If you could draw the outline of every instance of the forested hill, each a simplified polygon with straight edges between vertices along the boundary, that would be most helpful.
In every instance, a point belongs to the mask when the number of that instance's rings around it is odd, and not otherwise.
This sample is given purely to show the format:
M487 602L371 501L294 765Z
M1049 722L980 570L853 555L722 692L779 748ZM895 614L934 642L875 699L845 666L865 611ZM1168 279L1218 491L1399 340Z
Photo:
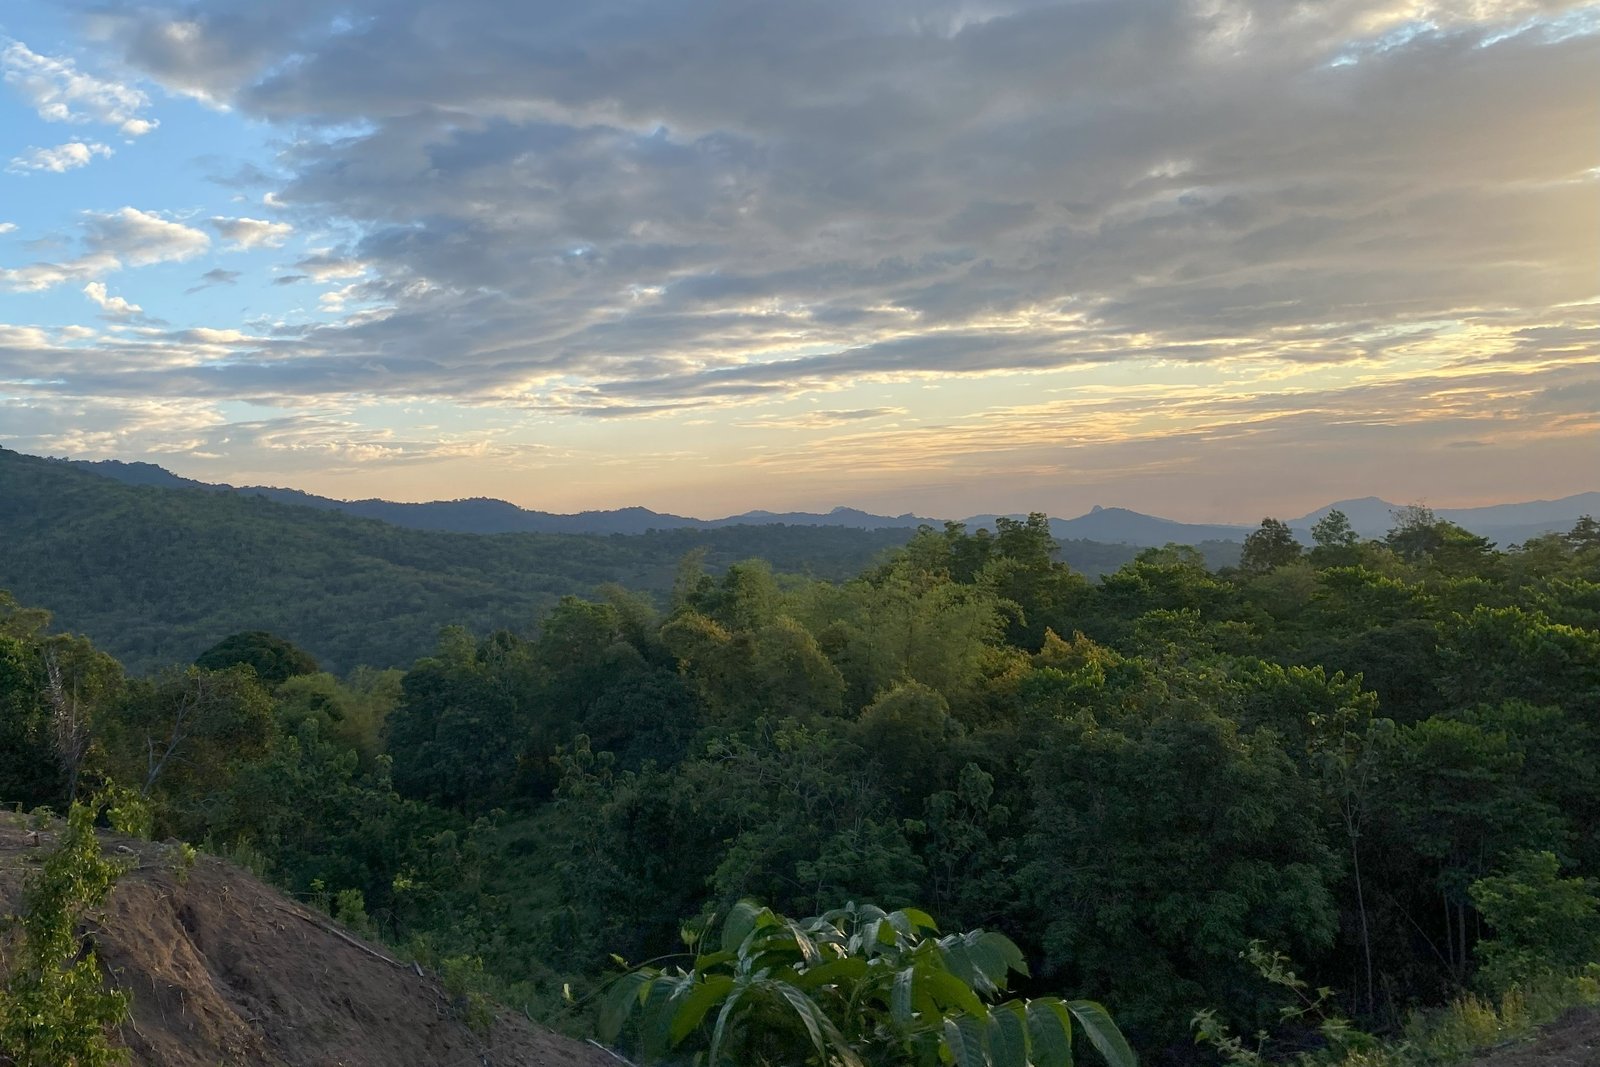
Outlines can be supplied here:
M649 594L668 590L683 556L701 548L711 570L752 556L767 559L777 570L839 579L857 573L884 550L904 543L914 531L772 526L672 531L630 536L511 534L490 536L424 531L227 492L129 485L55 462L0 449L0 587L53 612L59 626L87 635L135 671L187 661L229 633L245 629L271 629L310 650L330 669L406 664L432 646L442 626L458 623L476 629L527 628L563 594L587 594L612 581ZM1132 553L1113 550L1105 565L1114 568Z
M769 524L605 535L514 533L483 535L417 529L225 490L126 482L69 464L0 449L0 587L53 612L59 625L90 637L136 672L189 660L227 634L246 629L268 629L312 651L330 669L406 664L432 646L441 626L460 623L476 630L528 627L563 594L589 595L608 582L657 597L669 590L682 558L699 549L712 572L744 559L763 558L777 571L838 580L854 576L887 549L906 544L915 530ZM1090 577L1110 573L1137 555L1133 546L1066 540L1060 559ZM1237 559L1237 544L1205 545L1212 566Z

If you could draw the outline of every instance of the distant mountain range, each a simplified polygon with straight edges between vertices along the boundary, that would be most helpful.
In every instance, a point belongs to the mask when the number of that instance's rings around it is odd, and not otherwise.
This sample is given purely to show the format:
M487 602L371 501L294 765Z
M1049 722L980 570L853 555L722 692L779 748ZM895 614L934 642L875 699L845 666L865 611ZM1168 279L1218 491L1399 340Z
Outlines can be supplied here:
M641 534L652 530L705 529L750 525L830 526L872 530L911 529L924 524L940 526L945 520L906 514L888 517L841 506L826 513L752 511L717 519L697 519L638 507L564 514L526 509L499 499L477 498L421 503L404 503L374 499L343 501L291 489L206 483L182 477L154 464L141 462L63 460L71 465L132 485L224 491L260 496L284 503L340 512L415 529L482 534L513 533ZM1120 508L1098 507L1074 519L1051 518L1051 533L1059 539L1150 547L1171 543L1240 542L1256 524L1191 524ZM1546 532L1567 530L1583 515L1600 515L1600 491L1554 499L1462 509L1435 508L1435 514L1505 546ZM1343 512L1363 537L1382 537L1393 525L1392 514L1402 506L1373 496L1334 503L1286 522L1307 543L1311 526L1334 508ZM962 519L970 528L993 527L997 514Z

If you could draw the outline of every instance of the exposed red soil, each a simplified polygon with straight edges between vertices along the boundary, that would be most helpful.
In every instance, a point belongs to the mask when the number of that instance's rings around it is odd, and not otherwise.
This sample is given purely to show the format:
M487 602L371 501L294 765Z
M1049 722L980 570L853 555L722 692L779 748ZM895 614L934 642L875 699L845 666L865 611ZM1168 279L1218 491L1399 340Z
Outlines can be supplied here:
M618 1060L600 1048L556 1034L503 1012L485 1035L472 1031L435 977L393 959L387 950L368 944L319 913L289 900L240 869L203 855L187 873L177 870L172 850L146 842L107 838L104 848L136 865L120 879L102 912L85 925L111 986L131 993L131 1014L119 1033L134 1067L621 1067ZM0 816L0 914L16 910L25 871L35 867L53 834L37 847L17 817Z

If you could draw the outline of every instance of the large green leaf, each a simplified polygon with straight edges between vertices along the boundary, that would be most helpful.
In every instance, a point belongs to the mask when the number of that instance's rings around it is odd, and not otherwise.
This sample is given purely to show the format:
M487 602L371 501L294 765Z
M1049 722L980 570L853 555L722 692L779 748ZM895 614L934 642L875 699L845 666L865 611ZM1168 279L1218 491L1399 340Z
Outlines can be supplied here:
M940 943L939 947L945 967L955 976L982 995L993 995L998 989L980 969L972 958L967 943L958 936Z
M716 1067L722 1047L728 1036L728 1030L736 1008L750 987L746 980L737 980L719 1012L713 1030L708 1059L708 1067Z
M1004 986L1011 971L1024 976L1029 975L1025 957L1021 949L1006 936L994 931L978 931L975 949L986 971L996 983Z
M802 991L784 982L770 982L767 987L788 1003L801 1019L822 1062L830 1063L830 1046L833 1060L847 1067L866 1067L843 1035L814 1002L809 999Z
M1082 1028L1091 1043L1111 1067L1137 1067L1137 1057L1104 1007L1096 1002L1085 1000L1074 1000L1066 1005Z
M1030 1040L1030 1056L1033 1067L1072 1067L1072 1021L1065 1006L1058 998L1042 998L1026 1002L1025 1012Z
M992 997L1006 986L1011 971L1028 974L1023 953L1011 940L998 932L978 930L939 939L938 944L950 969L981 994Z
M731 962L737 958L736 953L729 951L717 951L696 957L693 967L695 971L704 972Z
M985 1011L983 1003L967 984L951 973L931 967L918 967L916 974L916 984L925 990L942 1007L952 1007L963 1013L981 1016Z
M775 918L769 909L748 900L741 900L733 906L722 926L721 945L723 951L736 954L740 951L746 940L757 927L763 924L763 919L775 922Z
M986 1037L989 1063L994 1067L1029 1067L1029 1039L1024 1006L1020 1002L1013 1001L994 1006L990 1011Z
M945 1019L943 1025L944 1045L949 1051L955 1067L985 1067L984 1032L986 1028L980 1019L971 1015L963 1015Z
M794 983L799 987L808 990L846 980L859 980L865 977L868 971L868 961L858 956L853 956L835 960L809 968L795 978Z
M641 1014L638 1028L644 1049L651 1059L665 1055L672 1045L671 1034L673 1020L681 996L686 996L694 983L694 975L658 975L643 992Z
M907 967L896 973L891 989L890 1006L891 1017L896 1024L904 1029L909 1028L912 1024L914 1016L913 1000L915 973L913 968Z
M783 926L797 948L804 963L809 966L820 963L822 959L820 952L816 944L802 925L792 920L785 920Z
M735 980L729 975L716 975L707 978L691 987L687 993L681 996L670 1021L669 1044L674 1047L679 1044L700 1025L708 1012L731 992Z
M638 970L621 976L613 981L602 1002L597 1028L602 1041L608 1044L615 1042L628 1018L641 1001L644 987L653 980L654 971Z
M791 1006L804 1025L812 1043L822 1061L826 1063L828 1050L819 1018L821 1014L814 1003L807 998L803 992L783 982L772 982L768 987Z
M898 934L907 939L913 939L918 935L913 918L906 910L898 910L888 914L887 919L890 925Z
M881 954L886 950L897 948L900 943L899 936L887 918L875 918L866 923L862 931L862 948L869 957Z

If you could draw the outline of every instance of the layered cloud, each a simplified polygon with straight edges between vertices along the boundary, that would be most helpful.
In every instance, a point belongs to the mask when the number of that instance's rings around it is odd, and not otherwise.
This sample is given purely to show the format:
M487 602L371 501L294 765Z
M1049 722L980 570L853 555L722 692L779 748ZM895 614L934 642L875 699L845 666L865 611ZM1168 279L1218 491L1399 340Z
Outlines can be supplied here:
M1594 234L1600 231L1600 5L1569 0L1337 0L1311 5L1265 0L897 0L747 7L695 0L666 9L637 0L505 5L501 0L349 0L334 19L314 0L108 3L91 18L99 42L145 78L276 128L282 137L261 219L216 215L203 224L229 248L279 253L278 293L310 288L303 317L258 330L209 361L184 358L70 378L80 390L363 405L427 398L539 419L712 419L730 434L766 430L855 449L887 424L936 468L946 462L913 442L924 429L1001 428L996 411L1035 426L1034 408L996 382L1043 382L1142 413L1122 420L1072 402L1035 415L1044 433L1133 444L1144 431L1225 451L1218 427L1251 427L1228 441L1331 440L1375 390L1444 376L1496 397L1493 364L1566 412L1590 395L1579 356L1595 356ZM13 289L85 281L138 260L126 245L97 241L89 226L82 257L0 272ZM1407 394L1415 433L1466 440L1435 390ZM67 100L61 76L26 75L39 107L95 115L87 89ZM915 391L957 377L972 394L928 410ZM202 249L209 235L173 218L146 217L188 233L160 247ZM1127 388L1138 377L1163 386L1148 412ZM1569 420L1548 423L1576 442L1594 428ZM1212 392L1178 403L1183 382ZM1234 394L1279 408L1237 407Z
M745 397L870 376L1034 368L1143 355L1195 359L1283 351L1285 332L1319 331L1292 344L1292 358L1335 361L1370 356L1375 329L1594 297L1584 224L1597 221L1594 147L1580 132L1597 122L1595 8L1558 2L1451 5L1114 2L825 4L729 17L719 4L690 4L666 19L647 4L605 2L576 13L541 4L411 1L357 4L331 23L310 3L264 13L251 4L210 2L169 14L147 6L102 16L108 33L151 77L272 121L320 124L328 131L290 146L279 202L358 227L354 241L293 268L320 281L351 278L368 265L380 280L328 303L390 302L394 315L344 334L345 346L495 360L492 388L538 394L552 374L587 380L563 398L606 406ZM268 222L239 237L211 223L237 244L270 243Z
M15 268L0 268L0 284L19 292L39 291L63 284L101 277L129 266L136 267L190 259L205 252L211 246L208 234L183 223L128 206L112 212L83 212L81 220L80 253L74 257L34 263Z

